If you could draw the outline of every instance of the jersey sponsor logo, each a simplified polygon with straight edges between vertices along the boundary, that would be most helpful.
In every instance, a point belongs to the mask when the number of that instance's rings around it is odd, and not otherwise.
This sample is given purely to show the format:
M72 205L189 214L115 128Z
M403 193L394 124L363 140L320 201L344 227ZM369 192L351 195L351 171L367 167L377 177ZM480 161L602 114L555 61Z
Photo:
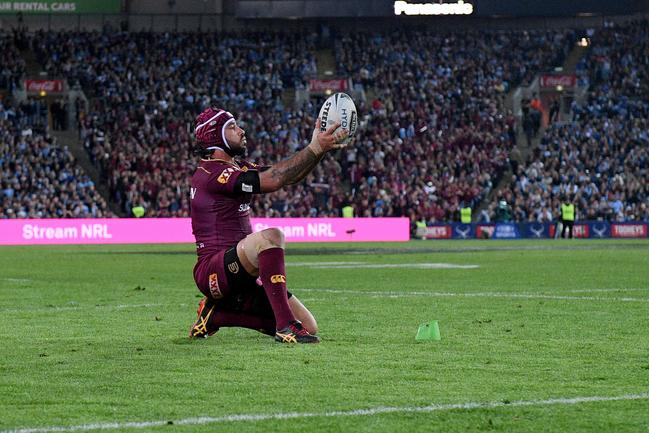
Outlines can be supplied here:
M239 208L239 212L246 212L250 210L250 205L246 203L242 203L244 204L240 204Z
M218 277L216 273L214 273L209 275L209 289L212 296L212 297L216 299L224 297L223 296L220 290L218 281Z
M218 182L222 184L226 184L230 178L232 174L232 173L236 172L234 168L229 167L225 169L224 169L217 179Z
M228 269L232 274L236 274L238 273L240 268L237 262L233 262L233 263L228 264Z
M197 191L197 188L192 188L194 187L190 188L190 195L191 199L194 199Z
M286 277L283 275L279 274L277 275L272 275L270 279L271 283L286 283Z
M242 183L242 191L245 192L251 193L253 190L253 189L252 185L249 185L245 183Z

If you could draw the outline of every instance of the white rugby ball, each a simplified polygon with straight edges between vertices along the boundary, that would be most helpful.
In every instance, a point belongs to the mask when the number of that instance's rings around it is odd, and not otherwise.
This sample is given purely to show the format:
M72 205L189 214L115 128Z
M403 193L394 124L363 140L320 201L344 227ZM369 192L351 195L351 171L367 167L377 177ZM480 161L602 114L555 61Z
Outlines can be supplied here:
M320 131L323 132L335 123L340 122L340 127L349 131L349 135L347 139L342 142L347 145L352 139L356 132L358 123L357 112L355 105L351 97L345 93L335 93L326 100L322 106L319 113L320 123Z

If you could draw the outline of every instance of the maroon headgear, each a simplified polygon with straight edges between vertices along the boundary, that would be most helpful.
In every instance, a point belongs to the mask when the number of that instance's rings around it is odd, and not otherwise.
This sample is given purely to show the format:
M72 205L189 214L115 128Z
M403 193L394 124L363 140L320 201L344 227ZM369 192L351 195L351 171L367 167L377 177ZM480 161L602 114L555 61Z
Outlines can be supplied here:
M196 117L194 128L194 134L197 141L201 148L205 150L213 150L219 148L230 154L231 149L225 136L225 127L230 123L235 121L234 117L230 112L214 107L209 107Z

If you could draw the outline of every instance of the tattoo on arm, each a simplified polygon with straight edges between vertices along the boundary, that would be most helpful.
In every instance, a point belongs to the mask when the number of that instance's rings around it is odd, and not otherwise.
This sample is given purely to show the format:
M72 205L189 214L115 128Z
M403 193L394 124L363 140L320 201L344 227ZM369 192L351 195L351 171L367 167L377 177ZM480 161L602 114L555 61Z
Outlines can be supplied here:
M324 155L317 156L309 149L306 148L286 159L272 166L269 170L269 174L282 185L288 185L297 183L306 177L320 161Z

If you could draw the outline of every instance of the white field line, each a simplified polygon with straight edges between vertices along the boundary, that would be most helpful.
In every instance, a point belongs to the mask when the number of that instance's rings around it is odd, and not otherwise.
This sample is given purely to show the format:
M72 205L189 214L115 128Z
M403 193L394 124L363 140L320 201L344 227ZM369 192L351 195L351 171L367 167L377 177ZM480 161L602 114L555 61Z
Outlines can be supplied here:
M365 264L368 262L350 261L325 261L319 262L321 261L303 262L293 262L287 261L286 264L288 266L303 267L320 266L343 265L360 265Z
M638 291L649 291L649 287L647 288L604 288L582 289L577 289L567 290L567 292L572 293L585 293L608 292L615 292Z
M529 407L551 405L573 405L587 403L640 400L649 399L649 393L641 393L616 396L594 396L563 398L557 398L541 400L527 400L507 402L500 401L492 402L472 402L449 404L433 404L426 406L396 406L388 407L382 406L371 408L321 412L289 412L269 414L239 414L216 417L207 416L168 421L115 422L107 423L97 423L69 426L49 426L3 430L0 433L46 433L120 429L138 429L171 425L201 425L234 422L255 422L271 420L284 420L310 418L330 418L360 416L372 416L395 413L422 413L443 412L455 410L493 409L515 407Z
M288 267L307 267L313 269L383 269L387 268L408 269L475 269L480 267L477 265L464 265L445 263L402 263L398 264L390 263L379 264L360 262L297 262L293 263L287 262Z
M326 293L361 296L369 296L379 298L434 297L470 297L493 298L562 300L573 301L593 301L616 302L630 302L649 303L649 298L580 296L558 295L551 295L532 293L483 292L439 292L417 291L372 291L320 288L301 288L294 291L298 293ZM98 309L117 310L135 308L174 307L185 307L189 304L163 303L151 303L149 304L92 305L82 305L58 306L34 308L0 308L0 312L22 312L27 310L35 312L80 311L90 309ZM311 299L319 299L312 296Z
M296 290L296 292L319 292L360 295L368 295L374 297L381 297L398 298L424 296L425 297L473 297L496 298L546 299L551 300L592 301L644 302L649 303L649 298L615 297L574 296L550 295L531 293L484 292L437 292L415 291L365 291L359 290L315 288L303 289Z
M150 308L157 307L180 306L187 306L187 304L154 303L148 304L129 304L107 305L79 305L57 306L33 308L29 307L23 308L0 308L0 312L22 312L26 311L33 312L47 312L70 311L93 309L102 309L115 310L135 308Z
M28 283L33 281L31 279L17 278L2 278L1 281L4 281L16 283Z

